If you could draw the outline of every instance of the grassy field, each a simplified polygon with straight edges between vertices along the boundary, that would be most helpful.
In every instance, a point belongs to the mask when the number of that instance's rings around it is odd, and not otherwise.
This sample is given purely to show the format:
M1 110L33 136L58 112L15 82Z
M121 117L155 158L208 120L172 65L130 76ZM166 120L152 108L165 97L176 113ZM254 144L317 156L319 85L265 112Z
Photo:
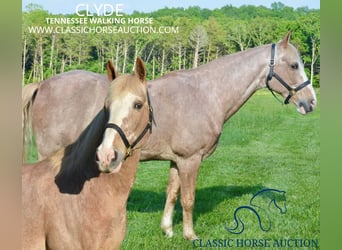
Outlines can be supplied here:
M319 106L312 115L302 116L296 111L293 105L280 105L267 90L257 92L243 107L240 111L226 123L217 149L214 154L202 163L197 181L194 215L195 231L202 240L202 247L211 245L211 249L218 249L214 245L214 239L221 240L221 250L224 246L223 240L230 240L231 244L225 247L232 249L276 249L274 243L286 242L291 245L281 249L313 249L313 241L319 244L320 232L320 175L319 162L320 142L319 138L320 114ZM170 239L165 237L161 232L160 225L165 199L165 194L168 178L169 162L154 161L140 163L135 183L127 205L128 215L127 236L122 245L122 249L132 250L153 249L193 249L194 245L191 241L187 241L182 238L182 210L178 201L174 217L174 237ZM248 205L253 194L265 188L272 188L286 191L286 202L287 210L286 214L280 214L278 209L273 206L269 207L269 218L272 222L272 228L267 232L260 230L256 215L248 211L242 211L241 216L245 225L245 231L237 235L232 234L226 230L224 226L234 226L234 210L243 205ZM194 246L200 247L199 240ZM254 239L255 247L250 247ZM310 244L309 248L304 246Z
M217 149L214 154L202 163L197 181L194 217L195 230L198 236L205 242L210 241L214 250L213 239L233 239L230 249L235 249L245 244L245 249L259 249L263 247L248 247L252 239L258 239L259 245L266 239L271 239L269 249L274 249L273 244L281 239L299 239L297 246L304 245L303 240L315 240L319 245L320 225L320 190L319 186L320 180L319 158L320 144L319 138L320 114L319 106L311 115L303 116L297 113L293 105L284 106L279 104L268 91L259 91L245 104L241 110L226 123ZM175 236L171 239L165 238L160 229L160 222L162 215L168 178L169 162L145 162L140 164L135 184L128 203L128 227L127 236L121 249L194 249L194 243L182 239L182 210L178 201L174 217L174 230ZM242 234L234 235L225 230L225 226L233 225L233 217L235 209L243 205L248 205L254 193L265 188L273 188L286 191L287 210L286 214L282 214L274 207L270 207L271 230L267 232L260 230L256 217L253 213L243 212L245 226L245 230ZM294 240L289 243L294 246Z

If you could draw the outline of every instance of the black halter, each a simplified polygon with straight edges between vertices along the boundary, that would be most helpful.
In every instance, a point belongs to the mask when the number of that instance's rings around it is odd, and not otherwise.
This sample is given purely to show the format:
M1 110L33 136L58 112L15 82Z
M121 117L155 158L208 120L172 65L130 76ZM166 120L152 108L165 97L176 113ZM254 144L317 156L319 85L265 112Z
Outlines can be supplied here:
M126 149L125 159L130 156L132 155L134 148L142 139L149 130L151 134L152 132L152 123L156 124L155 119L154 121L153 109L151 105L150 98L147 90L147 98L149 109L149 120L145 128L132 144L130 144L125 134L121 128L117 125L113 123L107 123L105 127L105 129L107 128L111 128L117 131L120 136L122 140L125 145Z
M289 93L284 102L284 104L289 104L289 100L290 100L292 96L294 96L297 92L305 87L311 83L309 79L298 86L294 88L288 85L279 75L274 72L274 66L275 48L275 44L272 44L271 51L270 69L269 73L266 80L266 85L267 87L275 98L280 102L281 102L269 85L269 81L274 77L289 91Z

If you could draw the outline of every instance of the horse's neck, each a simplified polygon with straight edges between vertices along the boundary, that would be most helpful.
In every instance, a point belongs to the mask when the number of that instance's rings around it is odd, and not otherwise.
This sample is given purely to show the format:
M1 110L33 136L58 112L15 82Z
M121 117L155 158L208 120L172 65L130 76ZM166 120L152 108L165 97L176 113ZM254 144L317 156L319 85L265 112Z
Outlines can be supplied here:
M131 189L135 180L140 156L140 150L134 150L132 155L126 159L123 163L119 172L115 174L101 174L106 176L109 180L110 185L113 189L113 195L116 197L120 197L120 199L127 199Z
M210 80L203 83L208 85L207 88L212 90L213 92L209 98L214 98L216 103L221 105L220 109L223 113L224 121L228 119L259 89L263 88L265 86L266 76L268 71L269 53L266 46L262 46L223 57L207 65L207 69L201 71L206 72L210 71Z

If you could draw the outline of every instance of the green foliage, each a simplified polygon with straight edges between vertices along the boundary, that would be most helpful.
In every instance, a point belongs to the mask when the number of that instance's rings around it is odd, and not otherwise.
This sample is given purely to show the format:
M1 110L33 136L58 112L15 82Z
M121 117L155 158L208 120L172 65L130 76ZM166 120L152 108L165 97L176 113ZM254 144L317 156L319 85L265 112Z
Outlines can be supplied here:
M28 27L35 26L54 26L45 22L45 17L79 17L75 14L60 15L51 15L39 5L29 4L23 13L22 26L23 66L23 83L35 82L45 79L55 74L74 69L85 69L97 72L104 72L105 64L108 59L115 61L120 72L129 72L137 56L142 57L148 67L149 79L153 79L173 70L194 68L193 66L204 64L221 56L260 45L279 41L289 30L293 32L292 41L297 44L302 56L308 73L312 78L315 86L319 86L320 62L320 11L309 9L305 7L294 9L276 1L271 7L244 5L238 8L228 5L218 9L211 10L194 6L187 8L165 8L149 13L134 12L124 17L142 17L153 18L153 27L178 27L178 34L163 34L159 33L143 34L87 34L67 33L53 34L28 32ZM199 51L191 38L193 30L197 27L203 27L207 35L207 41ZM102 27L106 24L95 24Z

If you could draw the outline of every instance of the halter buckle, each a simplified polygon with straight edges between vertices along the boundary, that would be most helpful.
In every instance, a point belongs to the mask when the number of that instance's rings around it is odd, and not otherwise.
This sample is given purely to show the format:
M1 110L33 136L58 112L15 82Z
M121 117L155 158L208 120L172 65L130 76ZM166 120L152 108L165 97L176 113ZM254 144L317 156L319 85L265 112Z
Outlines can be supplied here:
M126 153L125 158L127 158L131 156L132 156L133 152L133 148L130 146L126 149Z
M296 93L297 92L296 89L291 89L290 91L289 89L289 94L292 96L294 96Z

